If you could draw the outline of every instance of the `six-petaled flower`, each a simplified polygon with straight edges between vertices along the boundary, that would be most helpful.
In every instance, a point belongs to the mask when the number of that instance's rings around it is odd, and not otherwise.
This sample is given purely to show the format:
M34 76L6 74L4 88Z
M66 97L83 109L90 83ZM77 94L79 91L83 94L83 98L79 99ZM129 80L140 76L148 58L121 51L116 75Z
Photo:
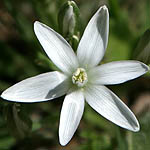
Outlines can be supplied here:
M104 56L108 41L109 25L109 15L108 10L106 6L101 6L89 22L84 32L77 49L77 57L71 47L63 37L47 26L41 23L36 21L34 25L34 30L37 37L48 56L51 60L61 71L56 71L42 74L22 81L9 88L2 93L2 98L12 101L19 102L27 102L27 103L48 101L66 94L63 104L60 117L59 132L59 137L61 145L65 145L69 142L76 130L78 126L82 116L84 109L85 101L96 111L101 115L119 126L127 129L133 131L139 131L140 127L138 122L135 116L127 106L111 91L104 85L108 85L119 84L138 77L146 73L149 69L149 67L141 62L137 61L116 61L100 65L98 65Z

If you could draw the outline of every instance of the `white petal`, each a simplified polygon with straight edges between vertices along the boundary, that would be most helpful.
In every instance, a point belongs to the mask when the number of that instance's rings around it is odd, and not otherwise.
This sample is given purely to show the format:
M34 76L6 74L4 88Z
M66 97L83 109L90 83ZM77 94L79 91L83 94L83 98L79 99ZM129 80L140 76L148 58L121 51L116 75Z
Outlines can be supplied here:
M44 73L37 76L26 79L18 83L7 89L2 93L1 97L5 99L10 101L21 102L26 102L28 103L45 101L50 100L63 95L67 92L68 88L68 81L66 81L66 76L56 71L54 72Z
M104 55L107 46L109 29L109 15L108 10L106 6L103 6L99 8L99 9L96 13L92 18L88 24L85 30L77 50L77 54L80 64L83 67L88 68L86 67L91 67L96 65L100 62Z
M93 85L92 87L86 89L86 100L91 107L96 111L107 119L111 121L119 126L124 128L135 132L140 130L139 124L135 116L127 106L112 92L107 88L104 86Z
M37 21L34 24L34 30L37 37L45 51L49 57L58 68L64 72L68 74L72 73L78 66L78 62L76 56L71 47L63 37L57 33L52 29L44 24L41 23Z
M70 141L76 130L78 126L82 116L84 109L84 97L82 92L80 91L76 91L71 93L66 96L64 101L63 104L61 112L60 120L59 131L59 136L60 144L64 146L65 145Z
M94 68L90 70L88 75L91 83L97 84L108 85L113 84L117 84L122 83L127 81L138 77L146 73L149 69L149 67L143 63L138 61L116 61L108 63L107 63Z

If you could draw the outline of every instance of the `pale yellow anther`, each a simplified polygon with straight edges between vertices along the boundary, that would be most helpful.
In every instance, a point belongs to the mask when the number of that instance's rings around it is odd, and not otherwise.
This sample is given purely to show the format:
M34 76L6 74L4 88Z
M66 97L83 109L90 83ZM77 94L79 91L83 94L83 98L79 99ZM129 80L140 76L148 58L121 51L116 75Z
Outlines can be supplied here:
M77 68L77 70L73 73L72 80L73 83L80 87L83 87L87 82L88 81L87 74L85 70L86 69L81 68Z

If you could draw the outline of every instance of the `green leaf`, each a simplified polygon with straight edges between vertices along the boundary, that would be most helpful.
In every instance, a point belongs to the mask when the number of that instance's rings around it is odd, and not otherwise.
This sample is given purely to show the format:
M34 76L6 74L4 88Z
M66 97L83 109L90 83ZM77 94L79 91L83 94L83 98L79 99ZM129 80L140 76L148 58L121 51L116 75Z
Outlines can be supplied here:
M149 29L144 32L144 33L141 37L138 43L133 55L134 59L141 61L147 64L150 64L150 29Z
M21 139L23 138L29 134L32 128L32 123L30 119L29 117L28 119L28 115L27 117L24 112L18 104L7 104L9 105L5 106L4 111L4 116L6 121L7 127L10 133L17 139Z

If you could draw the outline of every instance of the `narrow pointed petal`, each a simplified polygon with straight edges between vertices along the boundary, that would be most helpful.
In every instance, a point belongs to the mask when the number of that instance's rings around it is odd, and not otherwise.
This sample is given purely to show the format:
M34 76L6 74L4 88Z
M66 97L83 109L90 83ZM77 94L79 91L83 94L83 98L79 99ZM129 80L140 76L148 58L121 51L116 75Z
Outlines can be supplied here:
M80 91L76 91L71 93L66 96L64 101L63 104L60 117L59 134L59 136L60 144L64 146L70 141L76 130L80 122L84 109L84 97L82 92Z
M41 23L37 21L34 24L34 30L37 37L45 51L49 57L58 68L64 72L68 74L72 73L77 67L78 66L78 62L74 52L73 51L71 47L63 37L57 33L52 29L44 24Z
M3 92L1 96L2 98L10 101L19 102L25 102L29 103L36 102L40 102L50 100L63 95L67 92L69 83L68 84L67 78L66 76L56 71L54 72L44 73L37 76L26 79L18 83L7 89Z
M86 100L91 107L100 114L107 119L111 121L117 125L123 128L136 132L140 130L139 124L135 116L131 111L114 93L104 86L93 85L92 87L86 89L86 94L85 92L86 98Z
M100 62L103 57L104 56L108 41L109 25L109 15L108 10L106 6L103 6L99 8L99 9L96 13L91 19L86 28L83 35L78 47L77 52L77 56L81 65L85 68L95 66Z
M90 81L91 83L105 85L117 84L125 82L129 80L131 80L140 76L146 73L149 69L149 67L143 63L138 61L114 61L109 63L103 64L90 70L88 75L91 80Z

